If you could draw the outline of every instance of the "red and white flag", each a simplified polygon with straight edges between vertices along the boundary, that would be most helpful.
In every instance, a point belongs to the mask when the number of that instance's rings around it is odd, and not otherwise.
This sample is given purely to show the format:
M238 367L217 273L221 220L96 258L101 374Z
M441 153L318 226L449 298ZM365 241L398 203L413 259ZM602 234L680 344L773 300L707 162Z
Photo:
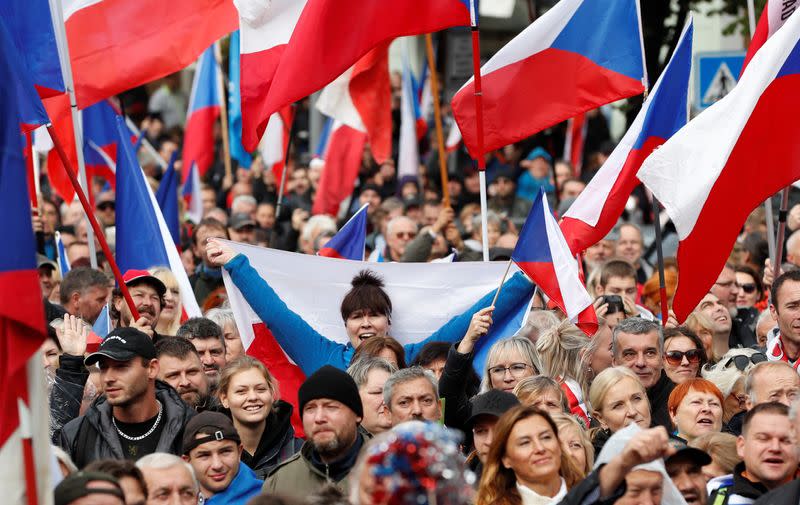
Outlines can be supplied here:
M793 16L763 46L753 57L747 70L733 90L690 122L648 158L639 170L638 177L662 204L675 225L679 237L678 260L680 279L672 306L680 322L685 320L716 280L725 263L747 216L769 196L800 178L800 145L797 141L800 136L800 102L794 98L800 82L800 16Z

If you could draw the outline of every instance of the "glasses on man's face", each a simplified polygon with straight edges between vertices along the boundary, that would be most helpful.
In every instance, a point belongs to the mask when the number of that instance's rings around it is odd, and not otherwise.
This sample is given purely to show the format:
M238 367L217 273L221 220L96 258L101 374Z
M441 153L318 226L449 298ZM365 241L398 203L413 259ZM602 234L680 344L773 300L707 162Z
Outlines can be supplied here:
M730 357L723 366L723 368L727 368L734 364L738 370L744 372L750 363L755 364L766 361L768 357L763 353L755 353L751 356L739 355Z
M699 364L702 358L702 352L697 349L692 349L687 351L672 351L666 352L664 358L667 363L672 366L678 366L682 363L684 356L690 364Z
M739 284L737 282L737 286L747 294L752 294L756 291L757 287L755 283Z
M489 373L493 378L498 379L502 379L505 375L507 370L513 378L519 378L524 375L529 366L529 365L522 363L513 363L507 367L503 366L498 366L492 367L488 369Z
M403 239L413 239L417 236L416 232L398 232L394 235L398 238Z

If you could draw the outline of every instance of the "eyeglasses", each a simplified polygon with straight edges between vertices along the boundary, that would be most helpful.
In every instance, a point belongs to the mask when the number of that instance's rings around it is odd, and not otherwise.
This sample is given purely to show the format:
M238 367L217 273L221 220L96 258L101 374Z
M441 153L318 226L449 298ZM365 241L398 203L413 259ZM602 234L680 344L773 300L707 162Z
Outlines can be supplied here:
M417 236L417 232L398 232L395 234L397 238L406 239L413 239Z
M723 366L723 368L728 368L731 364L735 365L738 370L744 372L750 363L755 364L766 361L767 359L766 355L762 353L756 353L751 356L739 355L730 357Z
M670 351L665 353L665 361L672 366L677 366L682 363L684 356L690 364L699 364L702 358L702 352L698 349L692 349L685 352L681 351Z
M522 363L514 363L507 367L502 366L498 366L492 367L488 369L489 373L492 377L500 379L504 377L507 370L511 375L512 377L517 378L521 377L526 371L529 367L529 365Z
M749 284L737 284L737 286L747 294L751 294L755 292L757 288L756 284L752 283L747 283Z

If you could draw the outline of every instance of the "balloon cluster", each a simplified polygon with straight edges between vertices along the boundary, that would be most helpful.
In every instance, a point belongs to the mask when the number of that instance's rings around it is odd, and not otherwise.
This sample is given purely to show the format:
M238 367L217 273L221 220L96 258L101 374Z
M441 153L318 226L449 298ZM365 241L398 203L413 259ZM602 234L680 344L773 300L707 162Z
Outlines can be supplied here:
M464 467L464 459L459 450L461 434L446 429L437 424L414 421L402 424L377 437L368 445L365 462L366 469L374 479L371 494L373 504L399 505L456 505L470 503L475 475Z

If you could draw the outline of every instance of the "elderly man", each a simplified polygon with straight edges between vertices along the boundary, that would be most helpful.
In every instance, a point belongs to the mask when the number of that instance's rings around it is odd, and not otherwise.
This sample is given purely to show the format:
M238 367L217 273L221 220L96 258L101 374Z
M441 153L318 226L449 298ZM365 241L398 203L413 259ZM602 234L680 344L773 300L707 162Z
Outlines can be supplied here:
M750 504L766 493L789 482L794 476L798 466L798 455L794 441L794 430L789 418L789 410L785 405L775 402L768 402L756 406L745 415L742 434L737 438L737 454L743 461L735 466L733 474L714 478L707 484L710 494L709 503L718 503L717 499L721 496L725 503Z
M359 432L359 424L363 417L363 409L357 386L348 374L327 364L307 378L298 391L299 410L307 439L299 452L276 467L268 476L262 491L274 494L284 494L302 499L329 483L342 488L347 488L347 478L365 442L365 436Z
M197 478L206 505L244 503L250 498L259 494L263 483L248 466L240 461L243 448L238 434L230 419L222 413L208 411L197 415L187 423L183 438L183 459L191 465Z
M407 245L418 235L418 227L416 222L405 216L398 216L388 221L386 232L386 246L384 250L370 256L370 261L385 262L399 261L405 252Z
M437 381L433 373L419 366L399 370L390 376L384 385L383 396L390 413L393 426L412 420L429 421L438 421L441 417L441 410L439 399Z
M148 490L147 505L167 504L172 505L197 505L200 489L198 481L191 465L179 457L169 453L155 453L144 457L138 461L136 465L144 475Z
M673 389L674 385L663 370L663 333L659 323L635 317L623 320L615 328L612 335L613 366L624 366L631 369L637 376L645 388L651 407L651 414L653 425L663 426L667 429L673 429L667 406L668 399Z
M347 373L353 378L357 386L363 407L364 415L360 426L372 435L376 435L392 428L392 421L383 396L384 386L389 377L397 371L396 366L382 358L366 356L358 359L347 369Z

